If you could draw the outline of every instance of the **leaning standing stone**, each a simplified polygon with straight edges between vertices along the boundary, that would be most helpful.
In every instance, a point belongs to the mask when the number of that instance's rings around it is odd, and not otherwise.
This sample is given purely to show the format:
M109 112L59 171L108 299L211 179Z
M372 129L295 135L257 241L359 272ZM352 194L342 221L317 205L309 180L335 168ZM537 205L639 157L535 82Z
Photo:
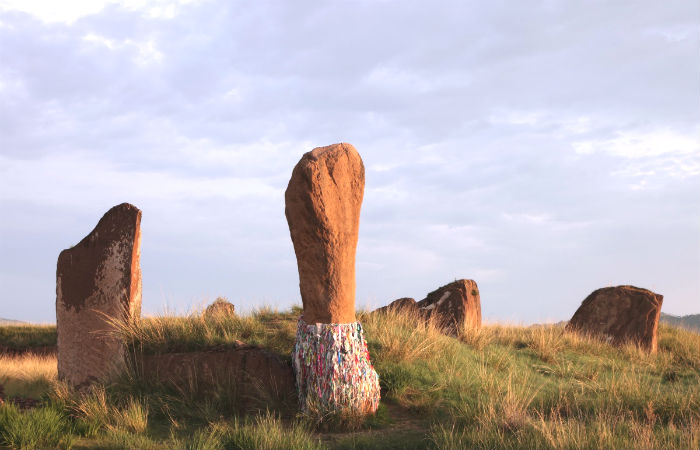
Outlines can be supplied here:
M443 286L428 294L426 298L416 303L420 313L427 317L433 317L438 325L449 335L458 336L462 331L471 330L479 330L481 326L481 317L480 294L477 284L474 280L460 279Z
M657 336L663 296L642 288L625 285L626 286L608 287L599 289L590 294L582 303L565 328L570 331L577 331L601 337L614 345L619 345L630 342L634 343L654 353L657 349Z
M140 317L141 301L140 237L141 211L131 204L124 203L110 209L101 219L93 231L75 246L60 253L57 265L56 301L58 377L75 387L83 387L94 381L107 379L125 366L126 348L113 333L114 329L109 320L132 320Z
M361 324L355 319L355 258L358 236L360 211L364 190L364 167L360 156L351 144L342 143L316 149L303 155L294 169L285 194L285 212L297 259L304 313L299 320L293 357L301 406L306 410L312 406L322 413L346 412L365 413L376 411L379 401L379 388L378 377L371 364Z

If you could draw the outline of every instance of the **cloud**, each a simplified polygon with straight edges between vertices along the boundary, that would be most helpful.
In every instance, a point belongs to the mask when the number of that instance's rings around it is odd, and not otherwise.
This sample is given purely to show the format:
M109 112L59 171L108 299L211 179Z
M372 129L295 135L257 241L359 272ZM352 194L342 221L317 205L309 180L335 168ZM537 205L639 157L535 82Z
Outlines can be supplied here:
M109 207L126 200L144 209L144 308L157 311L164 297L180 306L209 295L227 295L243 306L270 299L284 305L299 300L295 261L284 216L283 192L300 154L317 146L344 141L355 144L366 163L366 186L358 251L358 299L383 303L403 295L418 297L455 278L475 278L482 289L485 316L516 315L525 322L544 316L567 318L586 294L610 280L657 286L671 311L692 313L700 286L697 279L698 212L698 120L697 5L650 2L633 10L626 4L585 5L549 3L503 6L478 2L438 2L427 6L417 2L287 3L204 2L88 2L63 5L3 2L0 8L0 173L0 205L14 213L1 223L3 252L18 256L15 264L0 264L3 286L30 309L17 309L17 319L44 309L49 320L56 252L83 236ZM522 286L543 286L536 297L523 299ZM28 279L44 289L21 293ZM681 262L658 267L658 260Z
M593 141L574 142L573 147L578 154L589 154L600 151L609 153L613 155L631 159L653 157L670 154L680 156L700 153L700 140L697 136L700 129L696 129L692 135L685 135L671 129L662 129L658 130L646 131L634 130L617 132L615 138Z
M100 13L109 5L118 5L129 10L139 11L152 18L172 19L179 14L183 6L200 0L116 0L73 0L58 2L47 0L1 0L0 5L0 10L11 11L19 11L30 14L45 23L61 23L69 25L80 19Z

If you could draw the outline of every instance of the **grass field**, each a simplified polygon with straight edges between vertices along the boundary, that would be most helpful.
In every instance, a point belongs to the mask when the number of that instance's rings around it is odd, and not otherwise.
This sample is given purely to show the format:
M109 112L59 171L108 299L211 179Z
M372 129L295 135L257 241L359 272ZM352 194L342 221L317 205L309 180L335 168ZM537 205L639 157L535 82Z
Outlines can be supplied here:
M478 332L464 332L458 339L445 336L432 324L427 324L410 315L391 312L387 314L360 314L375 367L380 375L383 399L379 412L358 429L326 429L290 410L270 410L244 415L226 386L207 391L181 390L150 384L128 374L116 382L78 395L56 380L55 356L3 356L0 360L0 380L8 396L26 396L43 400L40 407L22 412L8 402L0 408L0 446L15 448L179 448L196 449L227 448L407 448L700 448L700 334L664 325L659 328L659 352L651 356L633 345L618 349L595 339L564 332L562 326L537 326L527 327L488 325ZM123 329L120 334L135 349L149 353L190 350L231 345L236 340L263 345L289 358L299 309L284 314L264 309L247 316L204 318L200 313L185 317L155 317ZM40 331L35 342L25 333L26 346L45 341L46 330ZM12 333L5 328L0 328L1 339L13 340Z
M39 352L45 352L47 348L55 347L57 338L55 325L30 325L22 324L14 325L0 326L0 354L11 354L20 351L33 350Z

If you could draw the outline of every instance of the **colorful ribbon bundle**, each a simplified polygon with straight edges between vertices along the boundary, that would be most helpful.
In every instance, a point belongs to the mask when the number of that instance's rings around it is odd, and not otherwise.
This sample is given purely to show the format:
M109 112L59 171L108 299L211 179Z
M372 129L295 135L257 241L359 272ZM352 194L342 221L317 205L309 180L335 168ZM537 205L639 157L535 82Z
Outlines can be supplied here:
M298 394L302 411L307 408L308 400L318 401L324 413L348 410L365 413L372 413L377 410L380 398L379 378L370 361L368 349L363 333L362 325L358 322L343 324L323 324L307 325L300 316L298 323L295 346L292 355L295 370Z

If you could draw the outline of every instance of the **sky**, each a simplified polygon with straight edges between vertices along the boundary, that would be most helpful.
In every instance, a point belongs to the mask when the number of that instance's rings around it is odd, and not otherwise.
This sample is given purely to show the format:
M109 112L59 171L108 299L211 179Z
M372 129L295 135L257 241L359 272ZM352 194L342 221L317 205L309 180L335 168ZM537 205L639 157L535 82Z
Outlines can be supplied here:
M588 294L599 287L632 284L664 295L663 312L678 315L700 313L700 4L696 1L485 2L469 1L75 1L0 0L0 317L37 322L55 321L55 277L58 254L86 236L110 207L126 201L142 209L143 313L184 312L225 296L242 311L266 305L283 309L300 302L296 261L284 213L284 193L294 165L307 150L339 142L353 143L363 158L367 174L357 253L357 307L374 308L404 296L420 300L429 292L458 278L474 279L479 285L484 320L521 323L568 320Z

